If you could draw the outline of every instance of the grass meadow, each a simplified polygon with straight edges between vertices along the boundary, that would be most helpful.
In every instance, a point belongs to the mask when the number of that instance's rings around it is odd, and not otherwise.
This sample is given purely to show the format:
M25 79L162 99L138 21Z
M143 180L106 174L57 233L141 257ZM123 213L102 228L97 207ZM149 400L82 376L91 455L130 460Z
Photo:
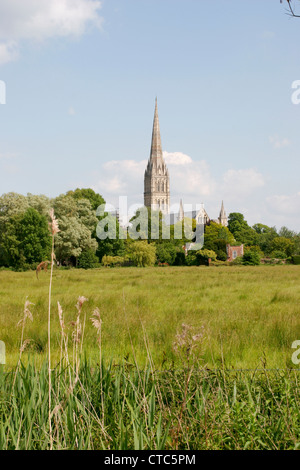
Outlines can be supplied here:
M273 368L295 367L291 361L292 350L291 346L294 340L300 339L300 266L259 266L255 267L203 267L123 268L88 270L54 270L52 291L51 346L54 361L59 358L60 346L60 329L57 311L57 301L61 303L66 325L71 335L72 325L76 318L75 305L79 296L89 298L82 308L82 321L84 325L83 351L89 360L98 360L98 347L95 331L90 320L95 307L99 308L102 321L102 345L103 357L118 363L125 358L128 363L134 363L134 358L142 368L150 352L156 368L168 368L178 360L173 347L176 334L180 333L182 323L191 326L194 333L203 332L204 337L197 353L203 364L210 368L224 367L241 369L262 367ZM8 367L16 365L19 353L21 328L16 327L21 318L26 297L32 304L33 323L27 321L24 337L32 340L27 349L27 354L33 355L39 365L47 356L47 312L49 273L40 272L38 281L34 272L18 273L2 271L0 275L0 325L1 339L6 343ZM148 354L144 343L147 338ZM70 354L72 354L72 345L70 341Z
M34 273L0 272L0 339L6 343L7 365L0 368L0 449L104 449L108 450L295 449L300 449L300 414L299 369L291 361L293 341L300 339L300 266L259 266L253 267L129 268L101 269L88 271L72 270L55 270L53 276L51 322L51 368L47 362L47 321L49 273L40 272L39 281Z

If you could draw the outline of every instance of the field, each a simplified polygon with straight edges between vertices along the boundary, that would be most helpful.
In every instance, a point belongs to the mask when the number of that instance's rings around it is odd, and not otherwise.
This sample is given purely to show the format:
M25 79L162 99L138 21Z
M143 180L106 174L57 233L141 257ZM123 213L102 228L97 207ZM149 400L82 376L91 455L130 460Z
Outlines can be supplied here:
M114 269L55 271L53 281L51 331L51 374L47 362L47 303L49 274L41 273L39 281L33 273L0 272L0 332L7 349L7 366L0 368L0 449L100 449L119 450L229 449L300 449L300 422L299 369L291 361L293 341L300 338L299 312L300 268L296 266L257 267ZM23 305L27 297L35 305L28 305L34 319L26 318L23 340L27 346L22 353L22 360L18 363L21 329L17 325L23 317ZM98 306L102 322L93 325L90 318ZM79 315L75 305L79 296L86 296ZM57 300L62 305L64 319L59 322Z
M145 364L149 352L157 369L170 367L179 359L173 347L176 335L181 332L182 324L191 326L194 333L203 332L204 336L195 353L202 364L210 368L287 368L295 367L291 361L293 341L300 338L300 266L259 266L255 267L124 268L89 270L58 270L54 272L52 295L52 352L54 361L59 358L60 344L60 330L57 312L57 300L61 304L70 335L73 328L71 324L76 318L75 305L79 296L84 296L89 299L83 306L81 322L85 324L83 350L89 360L98 360L98 348L95 331L90 320L95 307L99 308L102 321L102 345L103 357L108 361L135 363L135 359L141 367ZM21 319L26 296L32 304L33 322L27 321L24 338L32 340L26 352L34 356L37 364L41 364L47 356L47 312L49 273L40 273L38 281L34 272L18 273L0 271L0 339L6 343L8 367L15 365L18 359L21 329L16 326ZM72 354L72 345L70 341L70 354ZM149 346L147 354L146 342Z

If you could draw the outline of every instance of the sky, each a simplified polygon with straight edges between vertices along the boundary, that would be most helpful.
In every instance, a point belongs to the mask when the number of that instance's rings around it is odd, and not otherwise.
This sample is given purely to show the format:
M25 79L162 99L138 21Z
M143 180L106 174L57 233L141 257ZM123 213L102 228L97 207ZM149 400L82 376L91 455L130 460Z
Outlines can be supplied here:
M226 212L242 212L250 225L261 223L279 228L284 225L300 233L300 204L299 163L300 135L300 20L287 16L285 5L276 0L92 0L0 0L0 103L0 133L0 194L8 192L43 194L54 197L76 187L91 187L102 195L108 203L118 206L118 196L128 196L128 204L142 204L144 172L150 152L155 100L157 95L163 149L170 176L171 203L176 206L181 198L185 204L203 204L210 217L217 218L223 199Z

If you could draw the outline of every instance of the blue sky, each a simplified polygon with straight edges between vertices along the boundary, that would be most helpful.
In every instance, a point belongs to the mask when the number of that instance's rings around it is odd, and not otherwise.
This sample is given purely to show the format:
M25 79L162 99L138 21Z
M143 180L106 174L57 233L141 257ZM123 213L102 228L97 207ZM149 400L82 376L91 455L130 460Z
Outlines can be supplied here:
M46 194L53 197L75 187L92 187L103 195L107 201L117 205L118 196L128 195L130 204L143 202L143 175L150 150L152 122L156 95L158 102L163 147L171 178L171 203L176 204L181 197L184 203L204 203L209 216L216 219L223 198L227 212L243 212L250 225L259 222L279 228L284 225L300 232L299 131L300 106L292 103L292 83L300 78L300 20L289 18L279 0L218 0L214 2L202 0L0 0L0 79L7 84L6 104L0 106L0 194L10 192Z

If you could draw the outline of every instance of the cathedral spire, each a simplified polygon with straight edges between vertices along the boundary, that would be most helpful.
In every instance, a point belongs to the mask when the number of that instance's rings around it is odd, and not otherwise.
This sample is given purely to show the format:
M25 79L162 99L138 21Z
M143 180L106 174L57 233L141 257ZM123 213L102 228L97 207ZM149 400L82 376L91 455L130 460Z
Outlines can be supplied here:
M184 219L184 210L183 206L182 199L180 201L180 205L178 215L178 221L183 221Z
M151 147L150 162L156 166L156 168L160 164L162 165L164 163L163 158L162 146L161 142L160 127L159 123L158 110L157 99L156 97L155 108L154 120L153 124L152 141Z
M155 210L159 210L164 213L169 213L170 201L170 192L169 175L167 167L164 161L162 148L158 112L157 99L156 97L154 119L153 126L151 148L150 158L145 172L144 181L144 204L145 206Z
M224 202L222 200L222 204L219 217L219 223L223 225L224 226L228 226L228 220L225 210L224 206Z

